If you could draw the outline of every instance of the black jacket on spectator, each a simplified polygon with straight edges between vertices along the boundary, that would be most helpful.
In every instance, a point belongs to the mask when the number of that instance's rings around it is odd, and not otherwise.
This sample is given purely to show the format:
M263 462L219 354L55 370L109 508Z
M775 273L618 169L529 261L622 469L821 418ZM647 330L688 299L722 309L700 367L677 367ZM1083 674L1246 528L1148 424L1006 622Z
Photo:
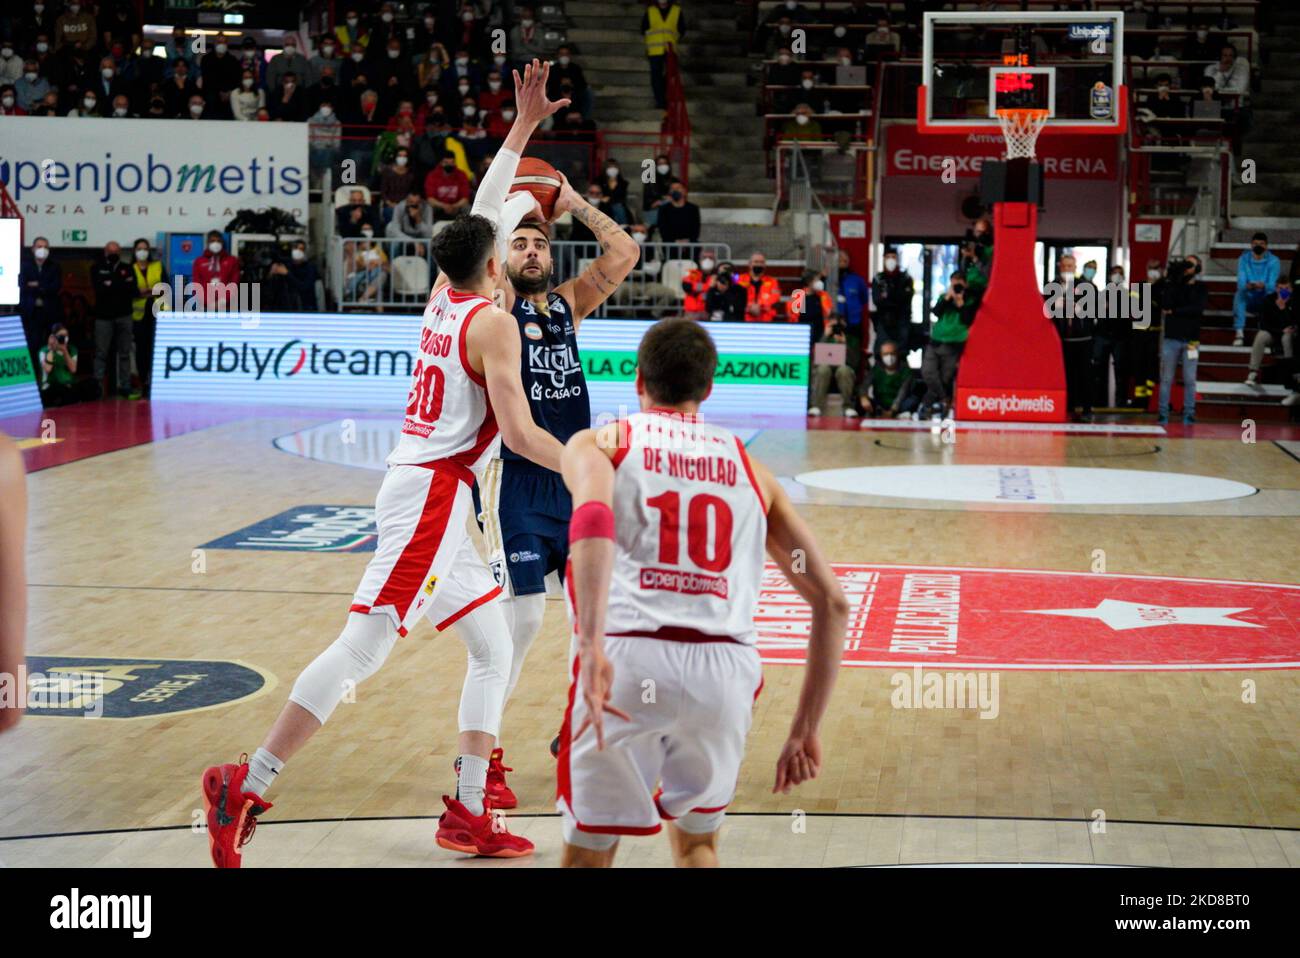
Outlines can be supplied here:
M42 345L52 323L64 319L60 296L61 284L61 267L47 258L43 264L39 264L29 250L24 250L19 280L20 288L20 313L33 328L40 331Z
M101 255L92 266L90 276L95 291L93 313L96 318L111 319L131 315L136 289L132 268L117 258L107 259Z
M341 236L349 238L356 238L361 236L362 226L368 223L374 230L376 235L382 235L382 228L375 210L366 204L350 204L337 208L336 213L336 232ZM352 216L353 210L361 210L361 217L354 223Z
M1272 295L1260 307L1257 314L1260 329L1271 333L1276 341L1278 337L1285 328L1297 325L1297 316L1294 306L1294 296L1287 300L1284 307L1279 307L1276 295Z
M320 277L319 272L314 264L309 260L305 260L300 263L291 260L286 263L288 273L286 279L297 295L300 302L300 309L313 312L319 309L316 292L316 284Z
M200 92L192 78L187 77L183 86L178 86L174 79L169 79L164 82L161 88L161 94L165 104L166 113L168 117L188 116L188 105L191 98Z
M1185 341L1198 341L1200 337L1200 328L1203 315L1207 307L1208 293L1204 283L1197 281L1171 284L1166 289L1161 307L1172 312L1164 318L1164 334L1167 339L1175 339Z
M721 314L721 319L725 321L744 321L747 302L747 291L733 281L723 290L713 283L705 293L705 311L711 320L718 318L717 314Z
M672 203L665 203L659 207L657 227L662 242L678 242L683 241L693 243L698 242L701 227L700 208L690 201L686 201L679 207Z
M1096 322L1093 312L1087 308L1080 306L1069 311L1069 316L1063 304L1053 302L1053 297L1046 297L1050 315L1062 339L1087 339L1094 336ZM1057 299L1069 295L1074 297L1076 301L1085 294L1086 288L1094 285L1086 280L1074 280L1071 288L1057 295ZM1064 287L1071 285L1063 278L1058 276L1052 281L1057 285ZM1095 297L1097 291L1095 286L1091 294Z
M878 312L893 312L907 314L910 310L911 300L914 294L914 285L911 275L900 268L893 271L882 271L877 274L871 284L872 308Z
M239 59L228 51L225 55L218 55L214 50L204 55L199 63L203 82L202 92L210 111L216 111L216 115L225 116L230 110L228 101L223 103L219 94L229 92L239 87L242 74L242 67Z
M283 88L267 93L266 104L268 111L273 119L291 122L304 122L308 117L307 108L308 96L300 82L295 85L292 93L286 103Z
M572 83L576 103L576 97L580 97L588 86L582 67L572 62L567 66L561 66L556 62L551 64L547 86L547 96L552 99L558 99L561 82L567 79Z

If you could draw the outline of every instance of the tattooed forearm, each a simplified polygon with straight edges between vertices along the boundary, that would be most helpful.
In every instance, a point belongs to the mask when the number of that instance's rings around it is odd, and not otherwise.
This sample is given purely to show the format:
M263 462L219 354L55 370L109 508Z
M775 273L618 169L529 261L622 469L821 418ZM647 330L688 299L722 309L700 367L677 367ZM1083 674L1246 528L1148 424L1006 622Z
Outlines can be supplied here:
M610 247L610 241L613 234L622 232L622 228L617 223L594 207L586 202L572 210L573 217L583 223L593 234L603 250L608 251Z

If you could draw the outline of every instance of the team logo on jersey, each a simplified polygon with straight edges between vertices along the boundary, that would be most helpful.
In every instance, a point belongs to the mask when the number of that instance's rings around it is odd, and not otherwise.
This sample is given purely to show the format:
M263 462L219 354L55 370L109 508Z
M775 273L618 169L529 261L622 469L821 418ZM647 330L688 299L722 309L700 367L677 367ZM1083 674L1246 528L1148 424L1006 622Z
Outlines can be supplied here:
M539 325L534 322L527 322L524 327L524 332L527 337L534 340L541 340L543 337L543 333Z
M539 553L529 550L523 550L516 552L512 552L509 557L511 563L540 561L541 557Z
M204 544L199 548L272 551L373 552L378 537L373 506L304 505L286 511Z
M123 719L142 718L202 710L232 704L274 687L275 679L271 674L237 661L48 656L31 656L15 676L0 676L0 705L9 704L20 691L25 691L28 714L40 716Z
M493 577L497 585L501 587L505 586L506 579L504 562L499 558L495 558L489 564Z
M436 586L438 580L436 575L431 575L423 590L425 596L431 596Z

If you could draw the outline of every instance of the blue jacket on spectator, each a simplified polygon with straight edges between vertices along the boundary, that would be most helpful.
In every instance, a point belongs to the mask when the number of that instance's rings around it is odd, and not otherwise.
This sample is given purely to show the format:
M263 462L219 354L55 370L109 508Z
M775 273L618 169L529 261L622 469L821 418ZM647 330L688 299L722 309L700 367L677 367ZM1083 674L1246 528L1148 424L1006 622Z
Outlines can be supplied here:
M864 279L852 270L844 270L839 273L838 309L845 318L847 327L851 329L860 327L863 313L868 297L868 288Z
M1237 277L1237 288L1242 291L1249 282L1264 282L1266 293L1274 292L1280 271L1280 259L1271 252L1266 252L1263 258L1257 260L1252 251L1248 250L1242 253L1238 260Z

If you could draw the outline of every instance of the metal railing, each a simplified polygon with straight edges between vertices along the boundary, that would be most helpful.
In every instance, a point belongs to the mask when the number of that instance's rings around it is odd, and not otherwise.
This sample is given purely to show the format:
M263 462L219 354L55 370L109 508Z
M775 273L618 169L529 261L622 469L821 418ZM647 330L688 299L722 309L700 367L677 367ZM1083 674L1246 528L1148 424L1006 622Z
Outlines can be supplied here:
M359 310L421 313L438 272L427 240L379 237L363 239L334 236L331 241L327 272L329 289L339 311ZM681 280L705 253L718 262L731 261L731 245L723 243L642 243L642 260L598 311L598 315L631 318L653 318L680 313L685 294ZM598 243L557 240L551 244L555 285L577 276L602 253Z

